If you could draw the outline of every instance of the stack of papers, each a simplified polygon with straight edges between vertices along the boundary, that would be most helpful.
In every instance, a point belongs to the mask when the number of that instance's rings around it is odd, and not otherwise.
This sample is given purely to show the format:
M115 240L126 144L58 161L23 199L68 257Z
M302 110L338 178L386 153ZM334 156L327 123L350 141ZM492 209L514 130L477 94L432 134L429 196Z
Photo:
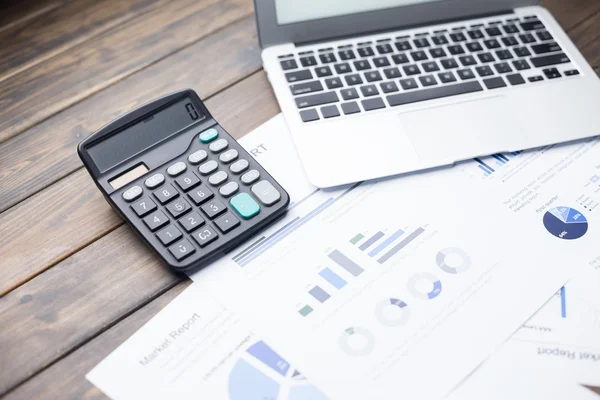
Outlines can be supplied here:
M288 214L274 225L217 262L191 276L195 283L88 374L88 379L113 399L168 397L224 399L435 399L524 398L568 396L572 399L599 398L583 386L600 386L600 215L600 151L599 138L530 151L498 154L436 171L356 184L334 190L320 190L308 183L281 114L243 138L240 142L288 191L292 200Z

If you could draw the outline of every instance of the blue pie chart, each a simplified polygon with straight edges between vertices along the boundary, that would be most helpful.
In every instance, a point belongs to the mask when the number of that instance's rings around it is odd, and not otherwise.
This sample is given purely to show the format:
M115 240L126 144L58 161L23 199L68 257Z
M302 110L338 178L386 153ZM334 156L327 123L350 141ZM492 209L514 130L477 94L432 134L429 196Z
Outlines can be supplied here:
M560 206L550 209L544 214L543 223L548 232L558 238L568 240L577 239L585 235L588 229L588 221L582 213L573 208Z

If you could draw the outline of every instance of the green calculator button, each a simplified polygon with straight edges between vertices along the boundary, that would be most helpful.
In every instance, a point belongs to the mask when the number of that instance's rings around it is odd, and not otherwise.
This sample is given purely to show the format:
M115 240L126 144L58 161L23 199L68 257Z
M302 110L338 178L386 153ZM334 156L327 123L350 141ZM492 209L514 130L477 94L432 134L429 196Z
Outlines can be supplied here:
M260 208L256 201L247 193L241 193L231 198L230 203L233 208L242 218L247 219L251 218L260 212Z
M206 143L207 143L215 139L218 135L218 131L213 128L211 128L207 130L201 133L200 132L199 138L201 142Z

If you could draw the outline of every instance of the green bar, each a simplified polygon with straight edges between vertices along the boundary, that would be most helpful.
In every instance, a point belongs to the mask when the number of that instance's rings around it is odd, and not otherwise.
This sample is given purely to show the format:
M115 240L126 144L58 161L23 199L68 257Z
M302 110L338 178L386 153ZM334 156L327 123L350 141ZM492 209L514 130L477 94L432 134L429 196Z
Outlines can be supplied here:
M313 310L308 304L301 309L300 308L299 312L302 316L306 316L312 312Z
M358 242L365 237L364 236L364 235L359 233L359 234L355 236L355 237L350 240L351 243L355 245Z

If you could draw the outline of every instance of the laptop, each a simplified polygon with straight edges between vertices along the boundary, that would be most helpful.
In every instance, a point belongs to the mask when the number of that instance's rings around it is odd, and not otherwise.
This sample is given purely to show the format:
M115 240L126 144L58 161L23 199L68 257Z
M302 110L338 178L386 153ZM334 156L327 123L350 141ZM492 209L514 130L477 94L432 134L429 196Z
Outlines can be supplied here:
M521 150L600 134L600 80L550 13L531 0L254 0L264 68L286 120L310 181L318 187L327 187L447 165L480 156Z

